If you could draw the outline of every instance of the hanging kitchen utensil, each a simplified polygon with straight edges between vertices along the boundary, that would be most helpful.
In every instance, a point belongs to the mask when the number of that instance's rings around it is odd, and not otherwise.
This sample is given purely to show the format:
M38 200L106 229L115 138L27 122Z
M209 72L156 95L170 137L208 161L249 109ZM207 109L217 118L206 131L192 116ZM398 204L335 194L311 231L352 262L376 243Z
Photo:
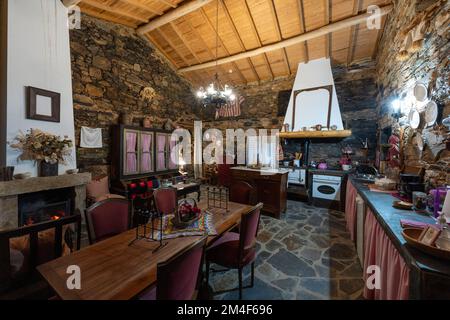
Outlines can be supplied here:
M437 119L438 115L438 108L437 104L433 101L430 101L425 107L424 115L424 119L426 123L426 126L430 126L434 125Z
M419 127L420 123L420 115L418 111L414 109L415 110L411 110L408 116L408 121L412 129L416 129Z
M416 84L414 88L414 95L417 101L421 102L425 102L428 96L428 89L426 85L420 82Z

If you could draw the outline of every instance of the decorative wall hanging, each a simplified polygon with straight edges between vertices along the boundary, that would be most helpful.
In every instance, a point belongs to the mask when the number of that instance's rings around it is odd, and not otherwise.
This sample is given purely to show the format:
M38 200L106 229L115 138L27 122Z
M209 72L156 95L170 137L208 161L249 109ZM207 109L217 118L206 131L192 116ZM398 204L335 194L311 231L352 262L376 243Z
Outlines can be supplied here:
M427 100L428 96L428 89L426 85L420 82L416 84L413 90L414 94L415 99L420 102L424 102Z
M156 91L151 87L144 87L140 92L140 96L142 100L146 101L150 101L157 96Z
M102 132L101 128L95 128L81 127L80 140L80 147L85 148L102 148Z
M215 119L237 117L241 115L241 107L245 99L244 97L240 95L239 97L232 101L229 101L221 106L216 111Z
M426 122L426 126L433 126L435 123L437 119L438 115L438 108L437 104L433 101L431 101L425 106L424 117L424 121Z
M151 128L152 122L152 121L151 117L148 116L144 118L143 123L143 127L146 128Z
M26 112L27 116L27 119L39 120L43 121L56 122L60 122L60 93L50 91L33 87L27 87L27 108Z

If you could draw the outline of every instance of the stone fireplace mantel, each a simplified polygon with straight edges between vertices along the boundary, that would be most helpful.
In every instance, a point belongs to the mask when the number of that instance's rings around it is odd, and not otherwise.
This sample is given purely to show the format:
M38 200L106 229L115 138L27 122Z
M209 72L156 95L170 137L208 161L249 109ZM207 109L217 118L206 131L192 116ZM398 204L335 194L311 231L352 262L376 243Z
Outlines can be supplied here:
M4 230L16 228L18 227L18 196L22 194L73 187L75 191L75 208L83 212L85 208L86 200L86 186L91 180L91 174L89 173L70 174L51 177L37 177L21 180L6 181L0 182L0 230Z

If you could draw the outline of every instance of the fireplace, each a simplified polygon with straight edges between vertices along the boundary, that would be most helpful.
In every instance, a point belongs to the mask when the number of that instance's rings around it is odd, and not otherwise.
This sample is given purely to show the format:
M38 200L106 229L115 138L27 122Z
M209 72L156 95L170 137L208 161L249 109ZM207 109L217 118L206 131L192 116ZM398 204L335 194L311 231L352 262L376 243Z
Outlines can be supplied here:
M75 195L74 188L68 188L43 191L19 195L18 200L18 219L19 227L52 220L56 220L62 217L72 215L74 211L75 199Z

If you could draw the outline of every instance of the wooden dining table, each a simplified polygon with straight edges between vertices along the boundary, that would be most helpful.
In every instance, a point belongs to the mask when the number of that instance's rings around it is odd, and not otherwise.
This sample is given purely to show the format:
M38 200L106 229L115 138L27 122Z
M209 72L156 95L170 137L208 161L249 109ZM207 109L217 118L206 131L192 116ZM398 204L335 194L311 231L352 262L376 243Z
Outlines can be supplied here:
M80 250L38 266L37 269L43 277L61 299L66 300L124 300L133 299L146 289L156 284L157 280L157 264L167 260L191 245L199 241L204 237L198 236L181 237L164 240L165 246L154 252L159 245L159 241L151 241L144 239L132 242L136 237L135 228L84 248ZM249 212L252 206L229 202L228 209L208 208L213 217L213 222L218 235L208 236L207 244L211 244L224 233L239 224L242 214ZM73 274L67 272L69 266L75 265L80 268L81 289L68 289L67 280ZM198 204L201 209L207 209L207 201L203 201Z

